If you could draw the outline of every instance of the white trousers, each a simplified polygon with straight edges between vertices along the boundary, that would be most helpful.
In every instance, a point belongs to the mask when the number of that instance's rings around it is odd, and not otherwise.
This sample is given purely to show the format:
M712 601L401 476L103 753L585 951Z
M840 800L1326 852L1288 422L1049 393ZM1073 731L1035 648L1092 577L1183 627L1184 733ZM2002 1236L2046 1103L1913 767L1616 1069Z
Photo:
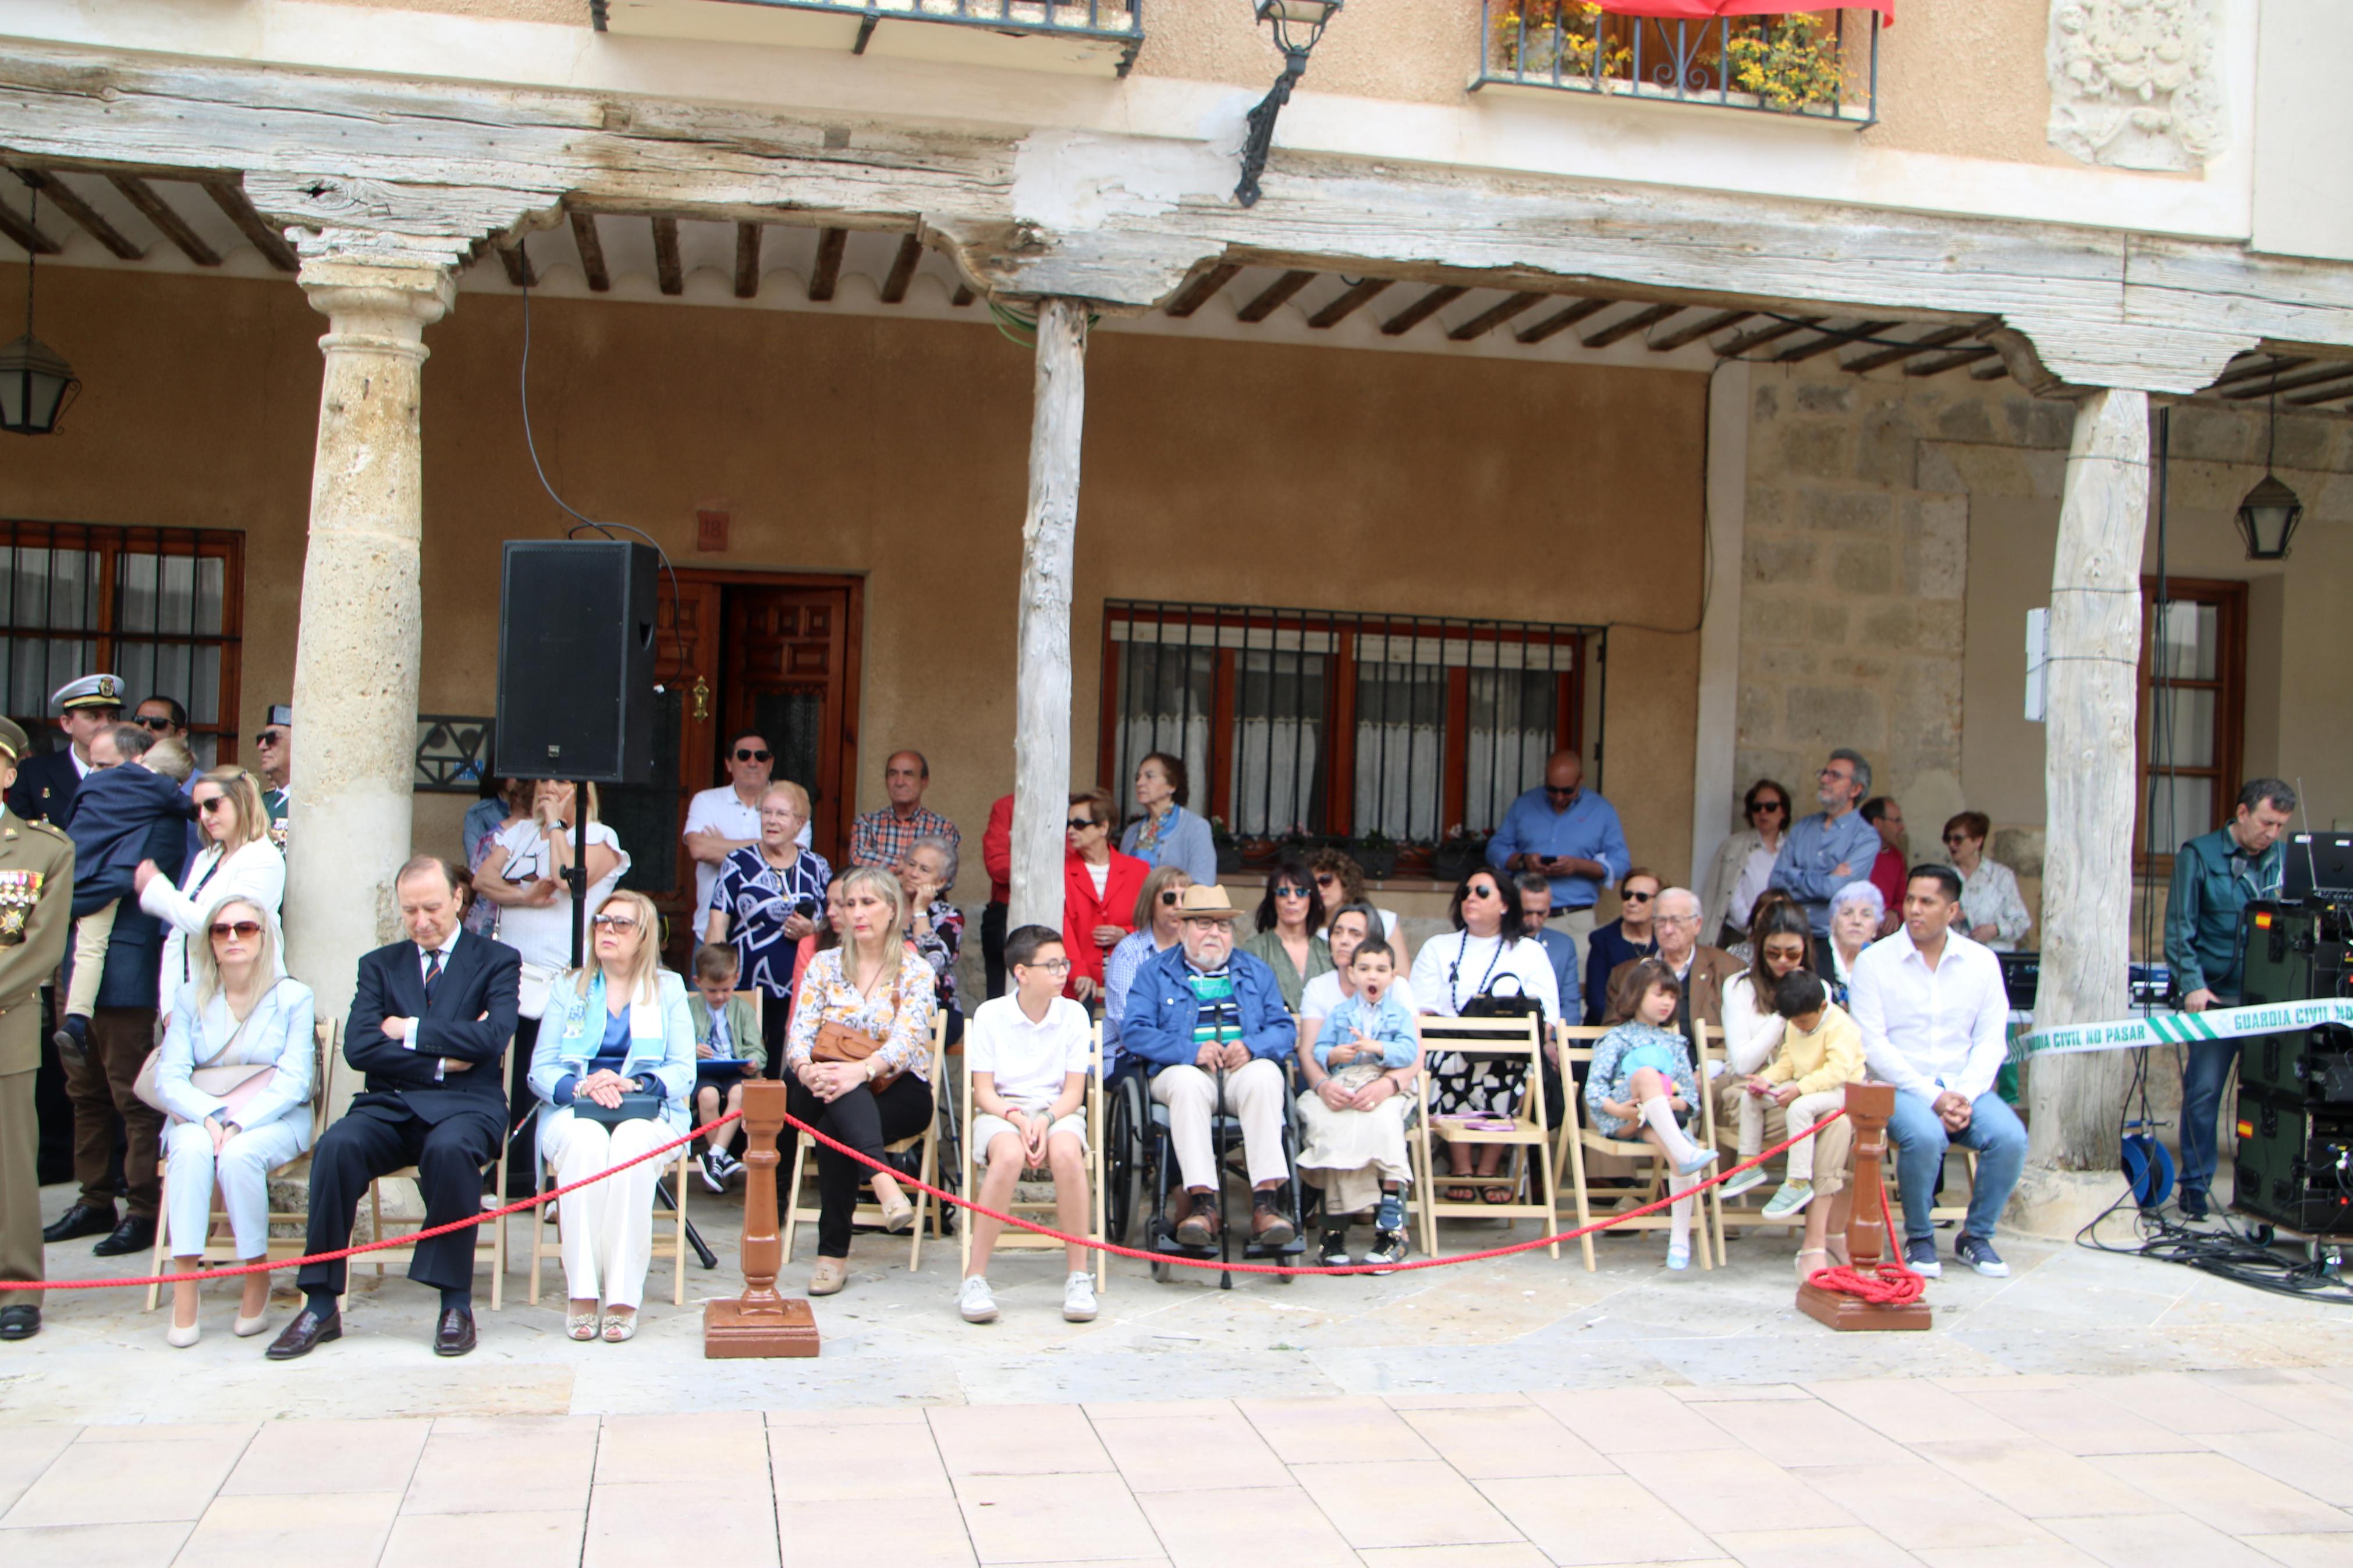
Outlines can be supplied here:
M169 1127L165 1135L168 1247L171 1257L200 1257L208 1229L214 1188L218 1182L239 1260L259 1258L268 1250L268 1173L300 1155L307 1127L293 1120L281 1120L259 1128L241 1130L215 1156L210 1135L202 1123L182 1121ZM301 1123L308 1123L308 1107L301 1111Z
M1844 1099L1842 1088L1800 1096L1784 1109L1789 1136L1801 1138L1787 1153L1787 1175L1790 1181L1812 1181L1815 1139L1804 1137L1819 1119L1842 1107ZM1740 1158L1746 1159L1761 1150L1765 1119L1771 1101L1742 1091L1738 1096Z
M1258 1058L1225 1074L1226 1110L1240 1122L1248 1172L1252 1186L1288 1179L1290 1173L1282 1158L1282 1141L1285 1079L1281 1068L1271 1059ZM1168 1109L1172 1140L1185 1186L1217 1190L1219 1186L1210 1125L1218 1106L1218 1077L1193 1065L1163 1068L1151 1082L1152 1099Z
M559 1199L561 1247L569 1299L633 1309L639 1305L650 1257L653 1191L668 1163L649 1159ZM670 1142L676 1135L667 1123L654 1117L626 1121L612 1127L577 1117L567 1106L541 1120L541 1148L562 1186L589 1177Z

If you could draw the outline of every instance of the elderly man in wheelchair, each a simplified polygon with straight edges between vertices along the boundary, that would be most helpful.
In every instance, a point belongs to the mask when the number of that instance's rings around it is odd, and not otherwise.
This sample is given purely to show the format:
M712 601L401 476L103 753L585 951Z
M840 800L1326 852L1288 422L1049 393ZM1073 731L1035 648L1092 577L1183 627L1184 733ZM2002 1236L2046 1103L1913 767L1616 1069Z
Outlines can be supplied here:
M1139 1060L1150 1079L1150 1098L1167 1111L1168 1133L1185 1191L1173 1239L1186 1248L1206 1249L1218 1244L1221 1224L1219 1163L1212 1141L1213 1121L1223 1116L1240 1127L1253 1199L1248 1247L1251 1254L1292 1249L1298 1235L1287 1139L1288 1081L1284 1066L1295 1048L1296 1030L1270 966L1233 949L1233 924L1239 913L1219 887L1196 886L1184 889L1179 903L1182 942L1146 962L1133 984L1120 1029L1124 1054Z

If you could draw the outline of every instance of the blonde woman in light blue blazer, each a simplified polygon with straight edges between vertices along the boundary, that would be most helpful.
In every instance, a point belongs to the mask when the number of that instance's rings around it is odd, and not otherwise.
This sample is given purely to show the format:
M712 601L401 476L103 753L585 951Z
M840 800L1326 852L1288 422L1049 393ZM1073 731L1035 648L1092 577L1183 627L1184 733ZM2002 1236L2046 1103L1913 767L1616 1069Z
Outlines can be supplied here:
M552 986L532 1058L529 1085L543 1104L539 1145L561 1185L581 1181L649 1152L690 1130L687 1102L696 1079L695 1038L683 980L659 966L657 914L649 899L622 890L606 898L592 921L593 964L558 978ZM562 1255L567 1280L566 1333L575 1340L622 1342L633 1336L651 1248L651 1205L661 1163L647 1160L562 1198ZM621 1109L630 1095L655 1097L654 1113L607 1124L581 1111L586 1106Z
M274 911L234 895L216 903L188 942L193 976L178 987L156 1062L155 1094L173 1119L164 1136L168 1191L166 1223L175 1272L195 1271L203 1254L216 1184L220 1188L239 1260L261 1261L268 1252L268 1176L311 1145L316 1068L314 995L306 985L280 976ZM243 1277L244 1292L234 1331L241 1337L259 1333L265 1326L269 1277L258 1273ZM169 1342L183 1349L197 1342L198 1286L193 1281L176 1285ZM196 1087L198 1068L274 1068L264 1084L232 1088L228 1099Z

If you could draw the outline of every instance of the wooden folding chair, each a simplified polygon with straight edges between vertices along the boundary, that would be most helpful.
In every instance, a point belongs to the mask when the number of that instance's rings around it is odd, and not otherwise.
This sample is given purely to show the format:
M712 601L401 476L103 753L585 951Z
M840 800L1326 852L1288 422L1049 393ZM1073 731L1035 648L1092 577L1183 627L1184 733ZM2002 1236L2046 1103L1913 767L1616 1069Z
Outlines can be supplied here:
M1422 1068L1417 1081L1419 1116L1415 1135L1417 1199L1425 1256L1437 1256L1436 1226L1440 1218L1515 1220L1533 1217L1549 1228L1553 1220L1556 1164L1542 1078L1545 1055L1539 1020L1535 1016L1465 1018L1422 1016L1417 1021ZM1436 1058L1447 1054L1525 1063L1526 1075L1507 1128L1475 1128L1432 1117L1430 1096ZM1504 1146L1512 1150L1508 1173L1484 1177L1442 1174L1432 1152L1433 1140L1449 1146ZM1501 1204L1444 1202L1440 1184L1483 1189L1502 1185L1514 1200ZM1532 1180L1541 1179L1542 1191L1522 1191ZM1557 1241L1548 1248L1554 1259L1561 1256Z
M1575 1065L1591 1063L1597 1038L1610 1032L1605 1027L1563 1026L1557 1031L1559 1064L1569 1105L1560 1137L1569 1166L1578 1228L1592 1225L1592 1197L1585 1167L1588 1153L1634 1160L1647 1173L1647 1187L1638 1191L1636 1207L1667 1195L1665 1158L1646 1141L1605 1135L1589 1123L1583 1093L1575 1081ZM1715 1146L1713 1100L1703 1075L1711 1036L1720 1044L1721 1035L1702 1021L1694 1024L1700 1042L1696 1077L1700 1083L1694 1142L1704 1148ZM1720 1250L1711 1257L1711 1189L1700 1196L1701 1207L1694 1228L1696 1258L1704 1270L1714 1268L1722 1256ZM1662 1210L1618 1221L1614 1228L1629 1230L1666 1230L1672 1228L1672 1214ZM1599 1268L1591 1233L1579 1237L1586 1266L1590 1272Z
M935 1098L934 1114L922 1133L886 1144L886 1152L896 1154L921 1147L920 1179L928 1185L937 1185L939 1126L946 1107L937 1103L944 1094L943 1073L945 1050L946 1014L944 1009L935 1014L931 1043L929 1080ZM806 1131L797 1134L793 1164L788 1184L783 1244L785 1259L790 1259L797 1229L803 1225L816 1225L821 1214L815 1200L806 1201L805 1179L816 1176L816 1143ZM910 1273L918 1269L925 1224L928 1218L938 1237L944 1238L944 1224L927 1192L913 1194L914 1219L911 1230ZM883 1220L879 1205L862 1200L853 1212L852 1225L880 1227Z
M502 1310L503 1286L509 1253L506 1220L501 1219L477 1225L476 1263L487 1253L491 1266L491 1310ZM373 1237L380 1239L391 1234L382 1212L381 1188L385 1181L406 1180L415 1184L420 1174L414 1165L387 1173L369 1182L367 1199ZM353 1260L373 1263L376 1278L381 1281L389 1265L414 1261L414 1245L374 1249ZM508 1188L509 1147L513 1141L512 1135L501 1135L494 1166L496 1196L489 1206L502 1206ZM512 1039L491 1068L505 1082L508 1052L513 1048ZM426 1228L422 1221L394 1220L391 1226L409 1227L406 1235Z
M560 1258L565 1199L543 1207L533 1215L530 1278L526 1304L536 1306L540 1297L543 1262L550 1256ZM674 1266L673 1306L683 1306L687 1272L687 1196L691 1145L680 1144L672 1168L675 1189L675 1225L671 1246ZM536 1191L543 1195L556 1184L553 1167L542 1157ZM550 1206L554 1208L554 1240L551 1244L547 1237Z
M328 1123L328 1074L332 1062L340 1058L343 1021L332 1018L316 1024L313 1089L311 1100L312 1149ZM300 1258L304 1254L308 1206L298 1210L268 1210L269 1236L266 1256L271 1259ZM245 1261L237 1258L217 1185L214 1192L206 1236L199 1253L203 1264ZM165 1271L168 1240L168 1169L166 1162L150 1273L157 1276ZM271 1184L307 1175L311 1156L308 1150L269 1174ZM149 1285L144 1310L153 1311L160 1303L162 1286ZM293 1235L280 1237L277 1233L280 1226L293 1227Z
M1099 1019L1092 1024L1091 1051L1083 1109L1086 1116L1092 1226L1089 1240L1107 1240L1102 1026ZM968 1052L960 1051L958 1070L961 1193L969 1199L976 1198L987 1152L976 1147L972 1131L975 1117ZM993 1250L1060 1250L1066 1244L1053 1238L1008 1226L1002 1230ZM1017 1183L1016 1194L1003 1211L1017 1215L1034 1215L1051 1222L1057 1211L1053 1199L1021 1199ZM959 1220L960 1271L970 1264L973 1216L967 1213ZM1094 1273L1098 1293L1107 1289L1109 1254L1096 1252Z

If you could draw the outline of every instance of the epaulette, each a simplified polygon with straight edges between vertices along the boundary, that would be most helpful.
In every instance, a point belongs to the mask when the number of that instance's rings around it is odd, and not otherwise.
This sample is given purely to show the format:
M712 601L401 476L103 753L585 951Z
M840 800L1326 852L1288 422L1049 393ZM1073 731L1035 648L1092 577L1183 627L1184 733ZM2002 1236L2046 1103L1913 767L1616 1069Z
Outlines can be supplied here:
M62 829L45 818L26 820L26 826L37 829L63 841L70 842L69 836Z

